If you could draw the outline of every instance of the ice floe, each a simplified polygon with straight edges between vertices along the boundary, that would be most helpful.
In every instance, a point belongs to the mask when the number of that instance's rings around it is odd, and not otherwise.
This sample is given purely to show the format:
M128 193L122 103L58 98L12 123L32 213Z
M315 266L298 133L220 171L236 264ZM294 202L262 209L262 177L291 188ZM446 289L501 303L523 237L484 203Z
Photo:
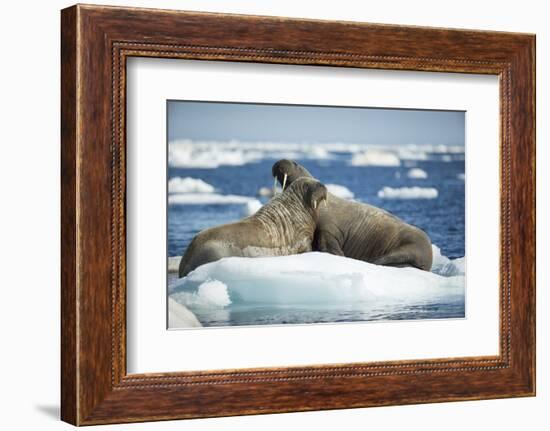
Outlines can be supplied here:
M398 156L401 160L416 161L424 161L429 159L429 157L428 153L414 149L406 148L399 148L397 151Z
M244 204L242 207L241 214L244 218L245 217L255 214L262 206L262 203L258 200L256 199L252 199Z
M169 193L212 193L216 190L213 186L200 179L197 179L189 177L182 178L180 177L174 177L169 179L168 185L168 189Z
M449 161L463 157L465 147L427 144L383 145L362 143L326 142L322 143L314 142L247 142L235 140L225 141L204 141L188 140L174 140L169 143L169 153L168 157L170 166L182 168L198 168L213 169L224 165L239 166L260 161L266 159L276 160L281 158L326 160L334 158L336 153L351 155L351 164L357 166L399 166L401 162L410 161L438 160Z
M267 197L271 197L274 195L273 188L265 187L260 187L260 188L257 193L258 196Z
M328 149L318 144L298 143L243 142L239 141L227 141L221 142L205 141L179 140L170 142L169 147L169 163L171 167L213 169L223 165L234 166L239 166L260 161L264 159L279 159L283 158L296 159L325 159L333 157Z
M433 244L432 245L432 249L433 261L431 271L439 275L446 276L465 275L465 257L455 259L451 259L441 254L441 251L439 247Z
M352 166L380 166L391 167L400 166L401 162L398 156L394 152L375 150L369 150L362 153L354 154L350 162Z
M464 181L465 179L465 175L464 173L461 173L457 174L457 179L462 180Z
M168 300L168 328L180 328L201 327L201 324L195 315L184 305L169 297Z
M398 268L376 265L326 253L313 252L291 256L252 258L230 257L200 266L184 278L176 281L170 288L170 297L191 309L208 307L215 308L226 307L232 303L269 304L274 305L310 304L332 306L336 304L351 304L355 306L366 303L370 306L377 301L385 304L393 302L403 302L412 303L424 301L432 301L464 295L464 275L443 276L414 268Z
M227 286L225 283L216 279L207 278L196 284L193 289L176 290L171 293L170 298L171 298L184 305L191 308L222 308L232 304ZM182 279L184 282L189 279L189 276ZM202 268L210 264L199 267ZM228 259L235 259L233 258L225 258Z
M377 196L383 199L433 199L438 197L438 193L437 189L430 187L426 188L420 187L404 187L396 188L388 187L384 187L378 191Z
M178 272L179 268L179 264L181 259L181 256L173 256L168 258L167 266L168 272L174 272L172 273Z
M325 184L326 188L327 188L328 192L334 195L343 199L353 199L354 197L354 193L346 187L341 185L333 184Z
M168 199L168 205L203 205L226 204L245 204L256 199L251 197L238 195L225 195L214 193L179 193L175 194L169 194Z
M222 147L211 146L205 148L200 146L192 141L185 140L183 141L170 142L168 157L170 166L181 168L204 168L213 169L223 165L238 166L257 161L261 159L261 153L255 152L247 152L239 149L227 150Z
M427 172L419 168L412 168L414 169L410 169L407 173L407 177L413 179L424 179L428 178L428 176Z

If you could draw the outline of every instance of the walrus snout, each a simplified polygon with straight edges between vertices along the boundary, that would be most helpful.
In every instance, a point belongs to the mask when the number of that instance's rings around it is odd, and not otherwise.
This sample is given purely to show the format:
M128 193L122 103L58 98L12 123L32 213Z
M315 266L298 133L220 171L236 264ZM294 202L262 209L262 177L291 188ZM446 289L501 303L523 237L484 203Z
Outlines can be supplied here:
M324 203L325 207L327 206L328 196L328 191L325 185L317 181L312 181L307 184L307 188L305 196L306 197L306 201L314 211L317 215L320 211L321 203Z

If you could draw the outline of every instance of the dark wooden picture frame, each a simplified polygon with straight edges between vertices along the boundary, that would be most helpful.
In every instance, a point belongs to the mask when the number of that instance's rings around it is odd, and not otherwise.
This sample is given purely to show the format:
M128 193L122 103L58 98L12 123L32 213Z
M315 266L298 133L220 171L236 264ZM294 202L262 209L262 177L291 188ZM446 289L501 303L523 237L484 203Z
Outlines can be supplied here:
M62 232L61 419L77 425L376 406L535 395L535 35L474 31L187 12L79 5L62 10L61 43L61 106ZM126 374L125 160L126 144L125 134L126 60L132 56L386 69L492 74L500 77L500 149L501 161L500 230L500 352L498 356L456 358L276 368L146 374Z

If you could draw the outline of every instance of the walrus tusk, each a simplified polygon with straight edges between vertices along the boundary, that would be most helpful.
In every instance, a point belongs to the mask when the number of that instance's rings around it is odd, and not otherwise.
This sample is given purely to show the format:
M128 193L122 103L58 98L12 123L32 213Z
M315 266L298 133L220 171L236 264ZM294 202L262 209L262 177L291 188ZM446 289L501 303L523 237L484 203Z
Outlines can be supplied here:
M328 198L326 198L323 200L324 206L326 209L327 207L327 202Z
M277 187L277 176L274 176L273 193L274 197L276 194L277 190L276 185Z
M287 178L288 175L285 172L282 186L282 191L284 192L286 184Z
M313 208L316 209L317 207L317 202L315 199L313 203Z

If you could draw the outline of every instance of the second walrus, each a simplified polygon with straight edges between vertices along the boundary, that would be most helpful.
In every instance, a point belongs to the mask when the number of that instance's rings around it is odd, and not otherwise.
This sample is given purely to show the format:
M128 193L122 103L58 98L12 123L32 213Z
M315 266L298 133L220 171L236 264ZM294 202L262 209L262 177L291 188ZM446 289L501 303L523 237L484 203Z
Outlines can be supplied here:
M427 234L420 229L407 223L386 211L371 205L342 199L329 193L327 201L327 208L321 209L313 244L313 250L326 252L372 263L381 265L401 267L415 267L427 271L431 269L433 256L431 242ZM303 166L294 161L283 159L275 163L272 168L272 174L282 185L284 195L286 187L303 178L314 178Z

